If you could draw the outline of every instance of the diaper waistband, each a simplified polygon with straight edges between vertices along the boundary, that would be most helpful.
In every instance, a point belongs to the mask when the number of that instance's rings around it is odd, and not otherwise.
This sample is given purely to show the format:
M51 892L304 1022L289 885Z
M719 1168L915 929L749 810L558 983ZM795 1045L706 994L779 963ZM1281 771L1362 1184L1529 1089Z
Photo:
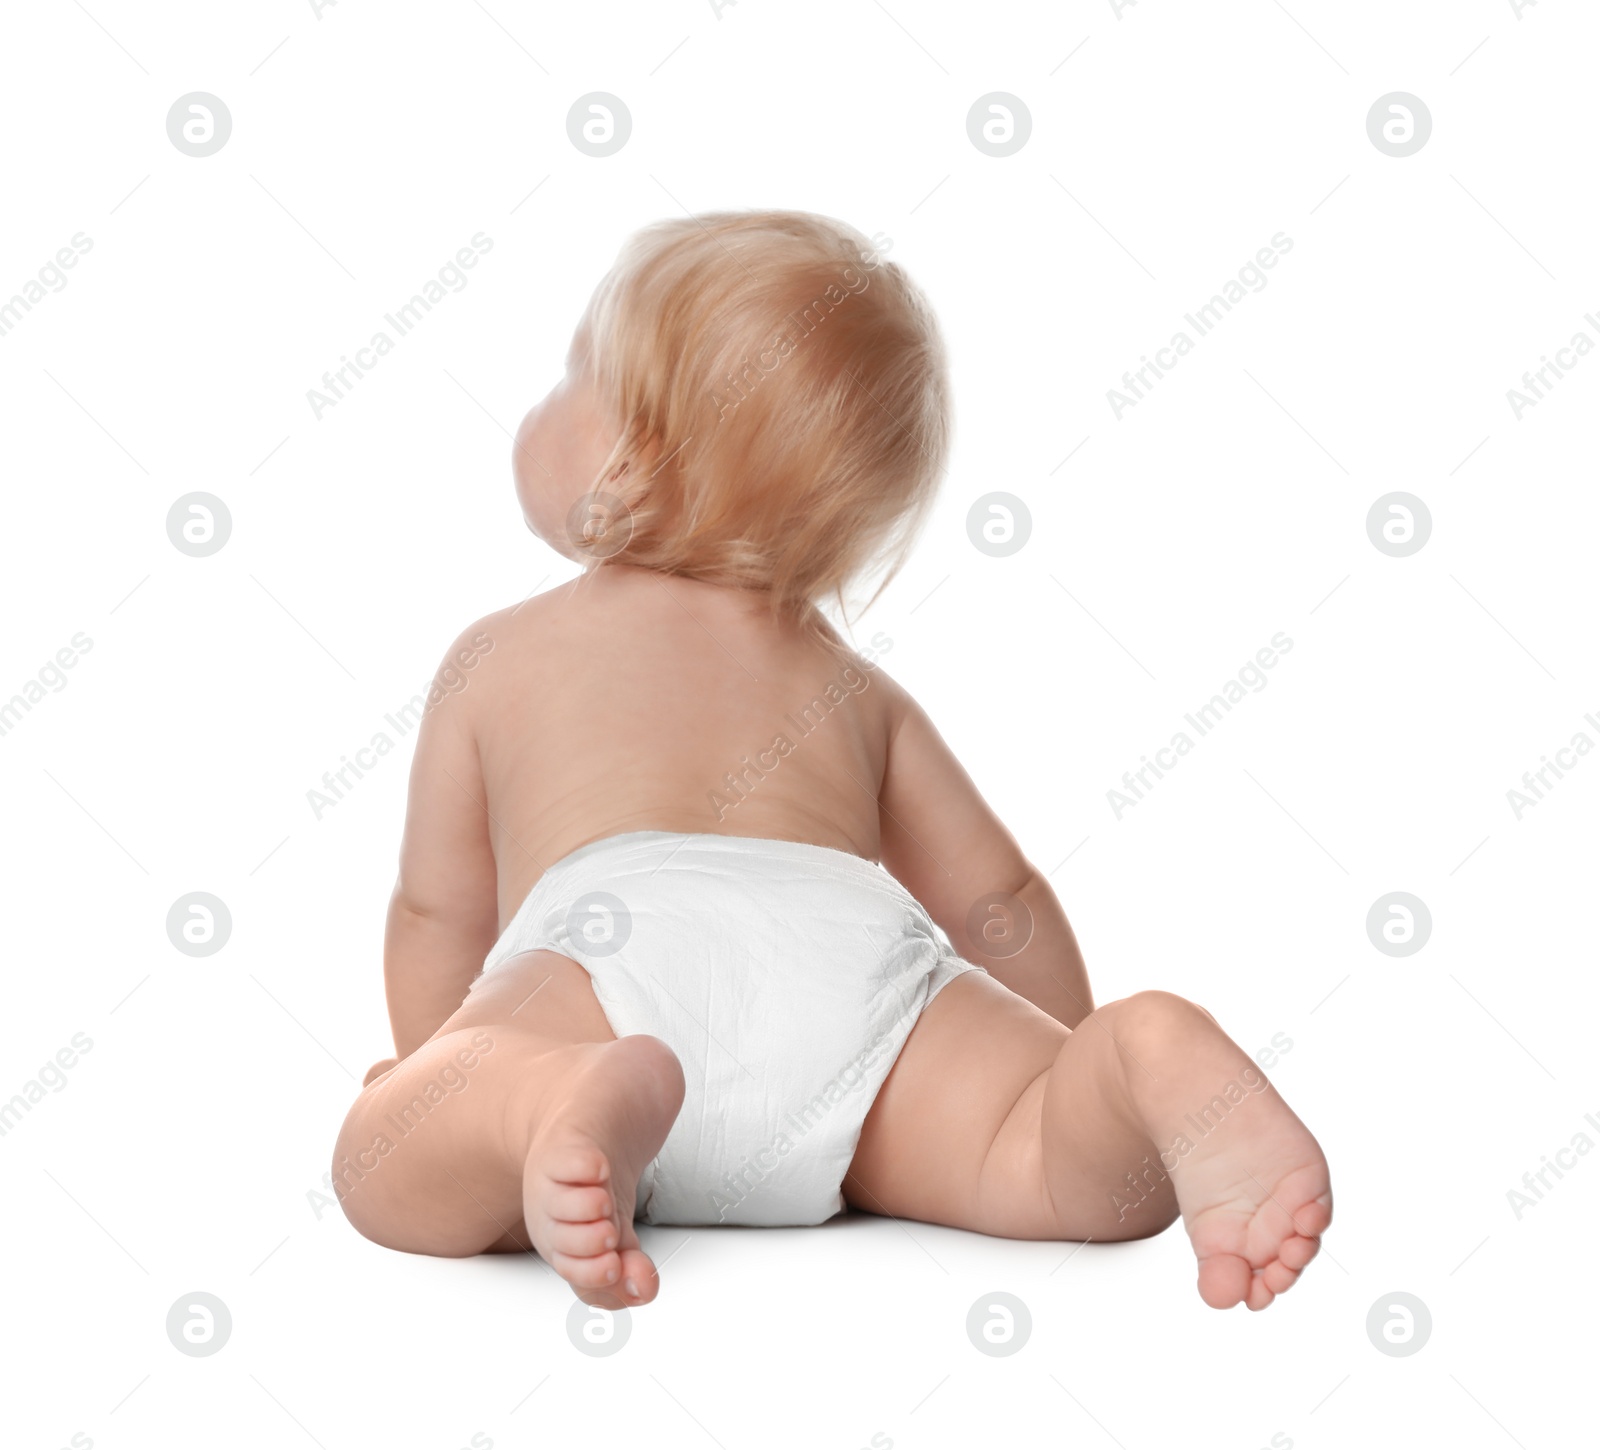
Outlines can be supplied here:
M680 873L721 880L764 881L764 890L784 878L828 882L894 906L897 915L907 922L920 920L930 937L935 929L909 892L880 864L844 851L804 842L767 838L647 830L622 833L589 842L556 861L537 879L485 960L485 972L509 955L540 948L571 953L566 937L566 913L577 899L592 891L616 893L629 898L628 882L663 878L655 886ZM668 894L678 894L677 882Z

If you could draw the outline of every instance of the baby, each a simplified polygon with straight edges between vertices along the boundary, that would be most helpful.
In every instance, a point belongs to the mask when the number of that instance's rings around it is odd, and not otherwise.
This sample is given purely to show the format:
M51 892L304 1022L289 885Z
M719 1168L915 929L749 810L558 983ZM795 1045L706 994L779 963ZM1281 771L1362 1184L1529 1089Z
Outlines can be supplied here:
M384 972L397 1058L376 1064L341 1130L332 1173L344 1211L362 1235L398 1250L450 1256L532 1248L589 1303L613 1309L651 1302L660 1285L634 1223L814 1225L848 1207L1015 1238L1109 1241L1152 1236L1183 1215L1206 1304L1261 1309L1296 1282L1332 1218L1328 1166L1312 1135L1206 1010L1161 991L1096 1006L1063 908L913 699L869 655L849 648L820 608L894 572L928 506L948 453L949 403L943 350L930 308L905 274L850 227L805 213L754 211L660 222L632 238L584 311L559 385L523 419L513 454L518 495L529 528L585 570L574 580L472 624L453 645L418 734L399 872L388 916Z

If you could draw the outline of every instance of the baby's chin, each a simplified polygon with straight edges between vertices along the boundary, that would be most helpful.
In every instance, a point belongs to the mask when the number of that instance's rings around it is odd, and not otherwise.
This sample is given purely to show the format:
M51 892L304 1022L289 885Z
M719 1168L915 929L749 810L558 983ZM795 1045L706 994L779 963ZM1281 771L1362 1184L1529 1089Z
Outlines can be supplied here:
M574 550L564 528L555 528L548 525L542 526L535 518L524 512L523 517L525 526L532 535L564 558L576 563L586 562Z
M525 513L523 517L526 528L533 536L559 553L566 555L568 551L564 540L558 537L553 537L548 528L543 528L530 516Z

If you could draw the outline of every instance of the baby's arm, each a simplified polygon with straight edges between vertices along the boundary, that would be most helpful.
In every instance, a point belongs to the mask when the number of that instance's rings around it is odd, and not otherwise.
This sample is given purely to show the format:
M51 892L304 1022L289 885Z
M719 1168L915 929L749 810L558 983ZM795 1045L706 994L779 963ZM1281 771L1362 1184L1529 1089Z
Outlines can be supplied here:
M961 956L1069 1027L1075 1027L1094 1007L1084 963L1071 927L1051 887L1024 855L924 712L901 688L891 684L895 717L880 796L882 864L919 900ZM1001 892L1019 901L1031 918L1031 937L1015 954L994 956L979 935L986 920L998 930L1006 926L1007 912L973 913L981 898Z
M402 1060L428 1040L458 1007L498 935L497 871L489 837L485 793L472 719L485 682L475 676L469 689L445 694L425 710L416 743L398 877L388 911L384 959L386 994L397 1054ZM452 647L445 664L450 669L482 626L472 626Z

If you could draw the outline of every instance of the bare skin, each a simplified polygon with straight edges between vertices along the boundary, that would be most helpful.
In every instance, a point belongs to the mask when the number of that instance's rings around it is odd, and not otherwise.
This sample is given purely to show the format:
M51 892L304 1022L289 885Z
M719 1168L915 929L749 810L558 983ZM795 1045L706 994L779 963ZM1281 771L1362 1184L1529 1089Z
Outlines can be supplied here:
M1096 1009L1078 946L1061 906L918 706L875 662L858 661L843 705L774 768L728 785L843 666L794 623L773 620L763 595L605 562L572 582L478 621L452 645L418 736L400 870L388 918L384 968L397 1057L375 1065L340 1134L333 1171L345 1212L364 1235L394 1248L447 1256L533 1248L587 1301L611 1308L649 1303L660 1285L632 1227L636 1182L665 1139L683 1098L683 1077L669 1047L648 1035L615 1039L581 965L549 951L515 957L462 1004L489 950L542 871L581 845L628 831L702 832L807 842L883 862L980 973L959 977L923 1012L868 1115L843 1192L853 1207L1009 1237L1098 1241L1148 1236L1183 1218L1199 1263L1199 1293L1211 1306L1263 1308L1299 1278L1332 1215L1327 1166L1314 1137L1204 1010L1166 993L1143 993ZM612 431L576 370L523 421L513 461L528 526L563 552L567 516L602 468ZM1033 925L1023 949L993 956L973 903L996 892L1024 905ZM430 1088L437 1105L407 1108Z

